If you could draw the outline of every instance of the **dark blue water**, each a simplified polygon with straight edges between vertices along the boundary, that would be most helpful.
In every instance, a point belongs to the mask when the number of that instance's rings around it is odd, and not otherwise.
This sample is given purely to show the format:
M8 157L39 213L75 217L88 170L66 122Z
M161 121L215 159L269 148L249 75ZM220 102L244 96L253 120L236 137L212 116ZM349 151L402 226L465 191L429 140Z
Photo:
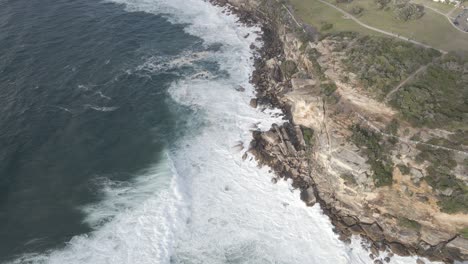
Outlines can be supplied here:
M167 93L168 85L179 77L176 72L151 72L137 67L153 56L160 57L175 56L200 44L200 40L183 32L184 25L173 25L161 16L137 12L125 12L123 7L115 4L89 0L0 0L0 262L28 252L40 252L61 246L73 236L91 231L90 227L83 223L84 216L80 208L101 199L94 179L104 178L127 181L160 159L161 151L184 132L184 119L180 116L185 110L173 103Z

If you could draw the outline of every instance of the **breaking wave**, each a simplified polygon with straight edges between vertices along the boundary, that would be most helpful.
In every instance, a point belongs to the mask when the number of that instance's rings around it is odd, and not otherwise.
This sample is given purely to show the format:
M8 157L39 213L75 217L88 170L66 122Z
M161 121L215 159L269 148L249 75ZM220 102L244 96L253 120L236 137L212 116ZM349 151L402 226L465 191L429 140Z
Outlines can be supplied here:
M256 40L261 29L257 27L247 27L237 22L237 17L202 0L114 0L112 3L123 4L129 12L146 12L166 16L171 22L187 24L185 31L202 39L207 50L202 53L195 51L187 56L168 59L152 57L135 70L162 71L184 67L192 67L196 71L173 83L169 90L170 96L178 103L191 109L193 122L191 131L174 146L167 150L163 160L131 182L117 182L102 178L98 184L104 197L102 202L81 209L87 214L86 222L95 229L92 233L75 237L68 242L65 248L38 255L26 255L14 263L91 263L95 264L114 263L256 263L373 263L357 238L349 245L344 245L333 232L331 223L318 206L308 207L299 199L299 192L292 188L290 182L281 181L276 184L269 182L274 175L266 168L259 168L250 153L242 160L252 138L252 129L269 129L273 123L283 123L281 111L273 109L253 109L248 105L255 92L249 81L253 68L253 54L250 47L253 42L257 47L262 44ZM415 258L393 257L392 263L415 263ZM217 67L208 67L202 63L194 66L199 61L209 62ZM209 49L213 44L220 44L219 49ZM103 112L108 109L90 107Z

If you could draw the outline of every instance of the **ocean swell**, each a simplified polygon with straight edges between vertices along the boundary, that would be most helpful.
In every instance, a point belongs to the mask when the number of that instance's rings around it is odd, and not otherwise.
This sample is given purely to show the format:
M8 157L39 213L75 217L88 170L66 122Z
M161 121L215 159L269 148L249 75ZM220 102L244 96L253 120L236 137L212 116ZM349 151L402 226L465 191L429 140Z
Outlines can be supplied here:
M178 103L192 110L191 131L179 142L166 151L165 159L131 183L102 182L103 202L83 208L87 215L86 222L95 228L95 232L73 238L65 248L40 255L25 256L14 262L23 263L185 263L371 263L371 259L355 238L350 246L343 244L333 232L331 223L318 206L308 207L299 199L299 192L291 187L291 183L282 181L272 185L270 181L274 176L268 168L259 168L251 155L247 153L254 129L268 130L273 123L283 123L281 112L276 109L255 109L248 106L256 91L249 81L253 70L253 51L250 45L259 46L259 27L248 27L239 23L237 17L202 0L116 0L112 3L123 4L128 12L146 12L166 16L171 22L187 24L185 31L202 39L207 48L214 44L220 44L220 48L192 57L218 66L213 68L200 66L198 72L173 83L169 91L171 97ZM168 62L166 67L154 66L158 63L153 58L139 67L148 71L162 71L172 67L193 66L195 59ZM415 258L394 257L391 263L414 263Z

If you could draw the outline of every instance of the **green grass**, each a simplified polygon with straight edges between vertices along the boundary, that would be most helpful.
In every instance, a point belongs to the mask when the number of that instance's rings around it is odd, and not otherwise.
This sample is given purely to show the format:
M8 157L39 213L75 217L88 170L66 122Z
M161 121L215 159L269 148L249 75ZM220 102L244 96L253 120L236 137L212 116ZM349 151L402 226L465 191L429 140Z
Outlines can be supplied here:
M452 10L455 6L451 4L447 4L438 2L435 2L431 0L412 0L412 2L419 4L420 4L431 7L441 12L446 14Z
M290 1L294 8L296 13L304 22L313 26L319 29L325 24L331 24L334 26L327 31L323 31L322 33L334 33L346 31L351 31L369 35L381 35L381 34L371 30L364 28L350 19L346 19L343 14L336 10L318 1L314 0L290 0Z
M468 226L467 228L463 228L460 232L462 237L466 239L468 239Z
M398 222L400 226L406 227L406 228L418 231L421 229L421 223L420 225L417 221L411 220L407 218L401 217L402 218L398 218Z
M426 8L424 16L419 19L405 22L395 19L393 11L389 10L377 10L374 0L355 0L348 4L338 4L339 7L348 12L351 13L353 7L358 6L364 8L362 15L357 19L371 26L425 43L439 49L450 51L468 51L468 34L463 33L454 28L444 16ZM319 29L325 23L333 24L333 28L328 31L333 33L345 31L352 31L372 35L383 35L363 27L349 19L345 19L342 13L330 7L315 0L290 0L296 12L303 21L312 25ZM326 0L335 5L337 4L334 0Z

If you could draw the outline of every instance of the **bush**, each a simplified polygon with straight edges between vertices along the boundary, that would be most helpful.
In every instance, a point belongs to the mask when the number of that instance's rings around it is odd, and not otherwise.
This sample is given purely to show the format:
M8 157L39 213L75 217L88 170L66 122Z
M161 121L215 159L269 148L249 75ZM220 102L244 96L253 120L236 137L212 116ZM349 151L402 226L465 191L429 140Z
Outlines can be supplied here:
M301 130L303 135L304 140L307 146L311 146L313 145L313 141L314 131L313 129L307 127L301 126Z
M464 228L460 231L461 236L466 239L468 239L468 227Z
M327 83L321 84L321 90L326 96L330 96L331 95L336 91L337 87L335 83L333 82L329 82Z
M365 9L359 6L354 6L351 11L352 14L358 17L361 16L364 10Z
M392 119L392 121L386 126L385 131L387 134L394 135L398 135L399 124L398 120L394 119Z
M390 0L375 0L375 3L377 7L377 9L383 9L387 7L387 5L392 1Z
M326 78L320 65L317 59L320 55L318 51L314 48L315 49L310 49L308 52L308 57L311 62L313 66L313 72L314 76L316 76L321 80Z
M297 66L295 62L291 60L287 60L283 62L280 67L282 72L286 79L290 79L291 78L293 74L297 72Z
M394 8L394 14L397 19L403 21L415 20L421 18L424 14L424 6L412 3L404 3L406 4L396 5Z
M340 175L341 177L344 181L346 185L355 186L357 184L356 180L352 174L348 173L345 173Z
M453 195L449 197L445 196L442 197L438 203L441 209L441 211L449 214L462 213L468 213L468 195L465 191L465 193Z
M407 166L403 164L399 164L398 167L400 171L403 175L408 175L410 172L410 168Z
M333 24L329 23L323 23L321 27L321 31L327 31L333 28Z
M421 224L420 224L416 221L404 217L400 217L399 219L398 217L398 222L400 226L417 231L419 231L421 228Z

